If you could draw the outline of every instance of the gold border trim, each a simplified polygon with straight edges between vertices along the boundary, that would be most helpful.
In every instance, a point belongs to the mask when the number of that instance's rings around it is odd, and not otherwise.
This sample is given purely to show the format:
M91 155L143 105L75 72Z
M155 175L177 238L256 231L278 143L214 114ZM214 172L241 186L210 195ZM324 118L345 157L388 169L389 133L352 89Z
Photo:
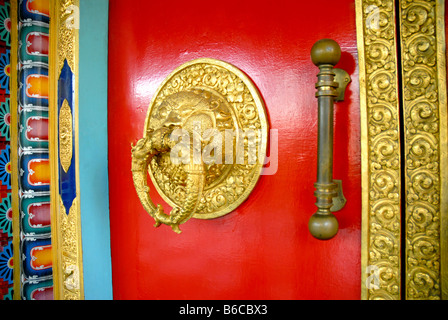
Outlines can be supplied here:
M50 24L50 57L49 72L51 79L50 89L49 128L51 176L51 204L53 255L54 264L53 268L54 296L56 300L73 300L84 299L81 228L79 174L79 162L78 158L79 152L78 137L78 103L79 81L79 32L75 29L66 28L66 22L70 15L66 10L69 6L75 5L79 10L79 0L50 0L51 19ZM65 59L69 59L70 67L75 77L74 88L74 104L73 108L74 124L73 132L75 143L76 195L68 214L63 206L60 201L59 188L59 152L58 148L59 134L58 125L59 121L57 112L58 82L62 65Z
M368 228L369 230L368 217L369 207L365 205L369 202L369 198L368 191L369 187L368 174L368 149L367 114L366 105L367 101L366 96L366 77L364 51L364 36L363 31L364 22L362 10L362 0L355 1L357 38L358 59L359 75L360 104L361 152L361 175L362 179L361 183L362 193L361 195L362 199L361 204L362 202L361 249L361 299L365 300L368 299L368 292L366 288L367 275L366 270L368 262Z
M362 200L361 271L361 298L365 300L370 299L401 299L401 269L400 252L401 248L400 213L401 184L400 177L400 136L396 46L395 11L394 1L390 0L379 2L372 0L356 0L356 16L360 87L361 127Z
M444 1L428 0L416 0L411 2L400 1L400 15L398 23L402 26L401 35L402 60L404 133L406 201L406 248L405 252L406 270L406 299L437 299L446 298L446 285L447 199L447 119L445 38L444 17Z
M441 184L440 189L441 197L440 201L441 223L441 287L441 298L448 301L448 131L447 88L446 65L446 36L445 32L446 28L445 13L446 8L445 1L438 1L436 16L441 18L436 19L437 27L437 50L438 68L439 90L439 100L441 108L440 111L440 123L445 125L440 132L440 152Z

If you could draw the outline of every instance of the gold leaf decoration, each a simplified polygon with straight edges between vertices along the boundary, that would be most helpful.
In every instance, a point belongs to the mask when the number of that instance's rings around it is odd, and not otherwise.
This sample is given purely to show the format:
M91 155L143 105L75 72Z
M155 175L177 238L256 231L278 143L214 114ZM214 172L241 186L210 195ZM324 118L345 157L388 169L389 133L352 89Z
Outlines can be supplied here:
M58 40L57 45L58 57L57 70L59 75L63 67L65 59L73 72L75 72L75 66L76 51L77 41L76 43L77 32L76 28L68 28L67 25L68 25L67 21L71 19L74 13L71 9L75 6L79 7L78 1L70 0L58 0L59 4L58 20Z
M59 196L59 215L60 231L62 235L60 247L61 252L60 257L60 263L62 271L61 275L63 279L61 287L61 298L65 300L77 300L82 298L81 284L80 255L79 249L81 229L79 231L78 210L78 202L77 198L74 199L67 215L61 196Z
M380 1L356 0L359 61L360 73L362 149L363 183L362 276L362 299L400 299L400 250L401 236L400 199L401 189L399 107L398 94L397 63L395 41L395 8L394 1L390 0ZM369 276L366 271L372 268L376 270L378 285L373 287L369 286Z
M436 21L444 16L437 17L437 7L443 4L437 1L405 0L400 2L401 46L402 50L403 84L404 99L403 99L405 151L406 213L406 299L441 299L441 293L441 196L441 186L440 147L442 143L440 136L440 130L446 130L447 122L440 119L440 110L447 107L439 99L439 87L446 88L446 81L441 83L438 71L438 64L445 66L444 59L439 59L437 55L438 50L437 45L438 39L445 30L437 30Z
M53 102L56 106L60 90L67 89L72 90L73 98L70 102L64 99L58 113L56 107L54 118L58 126L52 140L55 152L49 156L54 164L52 173L56 180L52 184L51 196L52 200L52 244L55 249L53 270L54 284L54 298L60 300L73 300L84 299L83 282L83 273L80 212L79 193L78 189L70 207L66 208L61 197L66 186L60 184L59 176L64 172L59 172L59 163L66 174L73 166L79 165L74 161L77 148L75 144L77 99L78 95L78 80L77 76L78 64L77 56L79 47L78 36L78 25L72 23L74 18L79 23L79 0L51 0L50 44L50 76L56 84L52 94ZM71 88L62 88L57 80L60 76L64 63L68 64L74 76ZM77 176L68 183L76 184Z
M400 299L402 294L407 299L439 299L448 297L447 259L447 216L448 212L447 191L447 117L444 9L444 2L435 0L404 0L397 2L399 13L395 18L395 1L381 1L357 0L356 5L359 58L362 124L363 198L362 262L363 271L362 299ZM378 285L370 287L371 274L366 271L373 266L377 269ZM401 64L402 88L397 87L397 63ZM401 61L397 61L395 40L401 43ZM400 112L403 116L403 132L400 132L399 121ZM397 98L398 90L402 91L402 107ZM400 234L402 213L404 211L403 234ZM400 34L396 34L395 24L400 26ZM401 248L401 236L405 241L405 248ZM405 185L405 193L401 194L401 184ZM405 266L399 266L403 254ZM405 144L400 146L400 134ZM400 292L403 283L406 292ZM402 177L400 167L404 167Z
M70 167L73 154L73 126L72 113L69 104L65 98L59 113L59 149L60 163L64 171L67 173Z

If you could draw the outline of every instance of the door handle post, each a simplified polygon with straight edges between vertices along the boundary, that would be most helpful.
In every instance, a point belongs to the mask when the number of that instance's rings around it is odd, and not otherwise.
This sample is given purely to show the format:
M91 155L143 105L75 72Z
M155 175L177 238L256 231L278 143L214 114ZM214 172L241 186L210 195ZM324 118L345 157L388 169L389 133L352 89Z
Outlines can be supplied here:
M343 100L343 92L350 79L347 73L344 70L332 68L339 62L341 55L341 50L338 44L334 40L328 39L323 39L316 42L311 49L311 58L313 63L319 68L318 79L315 86L317 90L316 95L318 102L318 131L317 182L314 184L315 190L314 194L317 199L316 205L318 209L311 217L308 225L310 233L316 238L322 240L327 240L332 238L337 234L339 227L338 221L331 211L340 210L345 204L345 199L342 193L342 186L340 181L333 180L333 118L334 102ZM337 79L344 83L339 83L335 80Z

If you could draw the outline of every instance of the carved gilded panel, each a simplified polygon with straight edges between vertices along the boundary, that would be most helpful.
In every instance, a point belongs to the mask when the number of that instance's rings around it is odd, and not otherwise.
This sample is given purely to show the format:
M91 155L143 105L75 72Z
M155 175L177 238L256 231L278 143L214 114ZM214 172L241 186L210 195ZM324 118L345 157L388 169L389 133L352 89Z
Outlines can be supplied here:
M406 198L405 217L406 246L405 250L406 272L406 299L439 299L443 297L442 292L443 269L447 269L442 262L442 248L447 240L441 236L443 223L446 219L446 192L442 192L446 181L446 139L447 123L446 110L445 45L443 21L444 21L444 1L412 1L402 0L400 4L399 22L401 26L401 52L402 60L404 141Z
M412 1L404 0L397 2L397 8L394 1L379 1L357 0L356 4L360 78L362 124L363 214L362 243L362 299L447 299L447 198L447 118L444 7L444 1Z
M52 22L50 26L50 75L51 79L50 102L50 153L52 180L52 218L56 227L52 235L54 243L54 298L60 300L75 300L84 299L82 269L82 253L79 190L77 130L78 90L78 30L75 22L79 17L79 0L51 0L51 14Z
M363 214L362 237L362 299L399 299L401 284L400 280L401 268L400 252L401 246L401 232L400 201L401 197L400 140L397 61L395 39L395 6L392 0L380 1L356 1L359 67L360 71L360 81L362 144L362 162Z

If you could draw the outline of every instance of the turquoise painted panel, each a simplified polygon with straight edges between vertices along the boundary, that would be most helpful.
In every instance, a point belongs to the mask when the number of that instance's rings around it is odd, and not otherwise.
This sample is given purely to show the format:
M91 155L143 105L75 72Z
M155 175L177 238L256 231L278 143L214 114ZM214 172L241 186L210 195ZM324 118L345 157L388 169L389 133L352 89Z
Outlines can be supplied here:
M107 126L107 62L108 30L108 0L82 0L80 1L79 80L79 173L80 178L83 261L84 291L85 299L107 300L113 299L110 242L108 183Z

